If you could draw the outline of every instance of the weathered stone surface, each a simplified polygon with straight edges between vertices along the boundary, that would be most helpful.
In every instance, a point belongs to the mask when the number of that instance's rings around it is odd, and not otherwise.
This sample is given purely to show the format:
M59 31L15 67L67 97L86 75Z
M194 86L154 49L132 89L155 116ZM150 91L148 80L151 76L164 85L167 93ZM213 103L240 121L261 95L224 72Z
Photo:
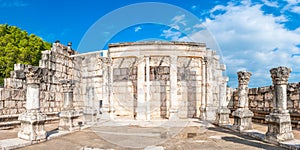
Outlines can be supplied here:
M270 71L272 79L274 86L274 95L273 102L274 106L271 112L273 112L271 114L266 116L265 120L267 121L268 125L268 131L266 134L267 139L271 141L279 142L284 141L291 140L295 137L294 136L292 132L291 122L289 113L287 109L287 86L289 75L291 71L289 68L280 66L281 67L271 69Z
M246 130L251 130L252 128L252 122L253 112L249 110L248 105L249 105L248 98L248 84L250 80L250 78L252 74L249 72L244 71L240 71L239 73L238 71L238 77L239 85L237 93L238 91L238 109L233 112L234 119L234 123L233 128L241 131Z
M267 140L271 141L280 142L294 139L294 136L292 132L292 128L291 123L290 116L288 113L282 114L284 113L271 113L271 114L266 116L266 118L265 118L268 123L268 130L266 134L266 136Z

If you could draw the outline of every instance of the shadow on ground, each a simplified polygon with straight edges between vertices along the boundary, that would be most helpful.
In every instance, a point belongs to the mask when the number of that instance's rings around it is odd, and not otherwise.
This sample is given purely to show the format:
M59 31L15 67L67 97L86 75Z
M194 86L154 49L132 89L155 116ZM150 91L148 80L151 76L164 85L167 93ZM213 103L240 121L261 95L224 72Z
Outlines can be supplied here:
M255 139L246 135L240 134L242 133L235 132L231 130L223 128L221 128L209 127L208 130L219 132L220 132L237 136L238 137L227 136L220 138L223 140L235 143L243 144L246 145L251 146L262 149L271 150L275 150L273 149L280 150L285 150L284 148L278 147L278 146L267 143L257 142L257 139Z

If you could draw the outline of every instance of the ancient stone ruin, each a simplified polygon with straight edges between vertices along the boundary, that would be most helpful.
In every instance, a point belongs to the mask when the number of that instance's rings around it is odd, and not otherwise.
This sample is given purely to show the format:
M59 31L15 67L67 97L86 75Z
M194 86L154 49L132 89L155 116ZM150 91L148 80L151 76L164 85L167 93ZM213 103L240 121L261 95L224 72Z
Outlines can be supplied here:
M219 57L216 52L208 49L204 43L182 42L154 42L143 42L110 44L108 50L83 54L79 54L68 46L55 42L50 50L43 51L39 66L16 64L10 78L6 78L4 88L0 88L0 113L3 120L0 128L7 128L22 123L22 130L27 130L26 119L31 115L38 116L36 120L29 120L34 124L41 125L48 121L61 119L59 128L63 130L72 130L78 128L78 122L85 124L93 123L100 119L121 119L144 120L154 120L196 118L213 121L222 116L215 113L219 110L226 109L226 86L227 78L222 75L225 65L219 63ZM25 131L20 131L20 137L25 139L38 140L36 137L24 138ZM43 134L43 131L35 131Z
M270 71L274 86L248 89L251 73L246 71L237 72L239 87L234 91L227 87L228 77L222 75L226 68L220 61L216 52L208 49L204 43L184 42L141 42L109 44L108 50L79 54L69 46L65 46L57 42L53 44L51 50L43 51L39 66L16 64L10 78L6 78L4 87L0 89L0 128L4 129L20 126L19 138L31 141L43 141L48 137L43 125L53 121L59 121L58 129L64 131L72 131L77 130L86 125L93 125L102 120L127 120L140 122L170 120L174 121L195 118L212 122L220 126L232 128L241 132L252 129L252 121L257 121L268 124L268 132L264 135L268 141L279 142L293 140L292 126L299 127L299 89L299 84L288 84L290 69L286 67L273 68ZM230 124L230 114L234 119L234 124Z

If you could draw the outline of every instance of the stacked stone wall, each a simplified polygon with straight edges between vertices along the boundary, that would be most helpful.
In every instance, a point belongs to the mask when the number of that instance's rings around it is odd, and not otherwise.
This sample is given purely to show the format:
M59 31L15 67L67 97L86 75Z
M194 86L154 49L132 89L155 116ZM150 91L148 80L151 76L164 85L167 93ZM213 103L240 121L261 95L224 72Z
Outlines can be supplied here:
M40 60L38 68L39 68L39 73L41 77L40 90L40 109L42 113L49 113L58 112L61 110L63 97L62 84L61 86L60 80L69 78L73 78L74 66L72 58L67 57L76 52L60 44L54 43L58 45L56 45L51 48L51 50L47 50L42 52L42 59ZM19 114L25 111L26 99L26 80L25 73L33 66L21 64L14 64L14 71L11 72L11 76L5 79L4 86L3 88L0 88L0 115L8 115Z

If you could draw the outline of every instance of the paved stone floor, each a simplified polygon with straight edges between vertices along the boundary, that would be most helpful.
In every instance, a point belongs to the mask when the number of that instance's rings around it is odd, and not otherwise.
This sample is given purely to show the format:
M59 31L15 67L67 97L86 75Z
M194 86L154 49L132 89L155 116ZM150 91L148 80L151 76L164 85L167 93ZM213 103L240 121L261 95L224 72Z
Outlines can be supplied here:
M142 127L135 125L131 125L101 126L93 128L88 128L77 132L62 136L37 144L21 148L19 149L30 150L38 150L43 149L47 150L60 149L73 149L91 148L112 149L140 149L146 145L155 145L163 147L165 149L176 149L180 150L191 149L220 149L224 150L229 149L270 149L281 149L283 148L256 140L247 136L230 130L199 122L194 121L193 125L188 125L184 128L175 126L171 127L162 126ZM0 140L17 137L17 129L11 130L0 130ZM267 131L266 125L254 124L254 129L261 131ZM57 124L51 124L46 126L47 131L55 130L57 128ZM300 131L294 129L294 134L297 139L300 139Z

